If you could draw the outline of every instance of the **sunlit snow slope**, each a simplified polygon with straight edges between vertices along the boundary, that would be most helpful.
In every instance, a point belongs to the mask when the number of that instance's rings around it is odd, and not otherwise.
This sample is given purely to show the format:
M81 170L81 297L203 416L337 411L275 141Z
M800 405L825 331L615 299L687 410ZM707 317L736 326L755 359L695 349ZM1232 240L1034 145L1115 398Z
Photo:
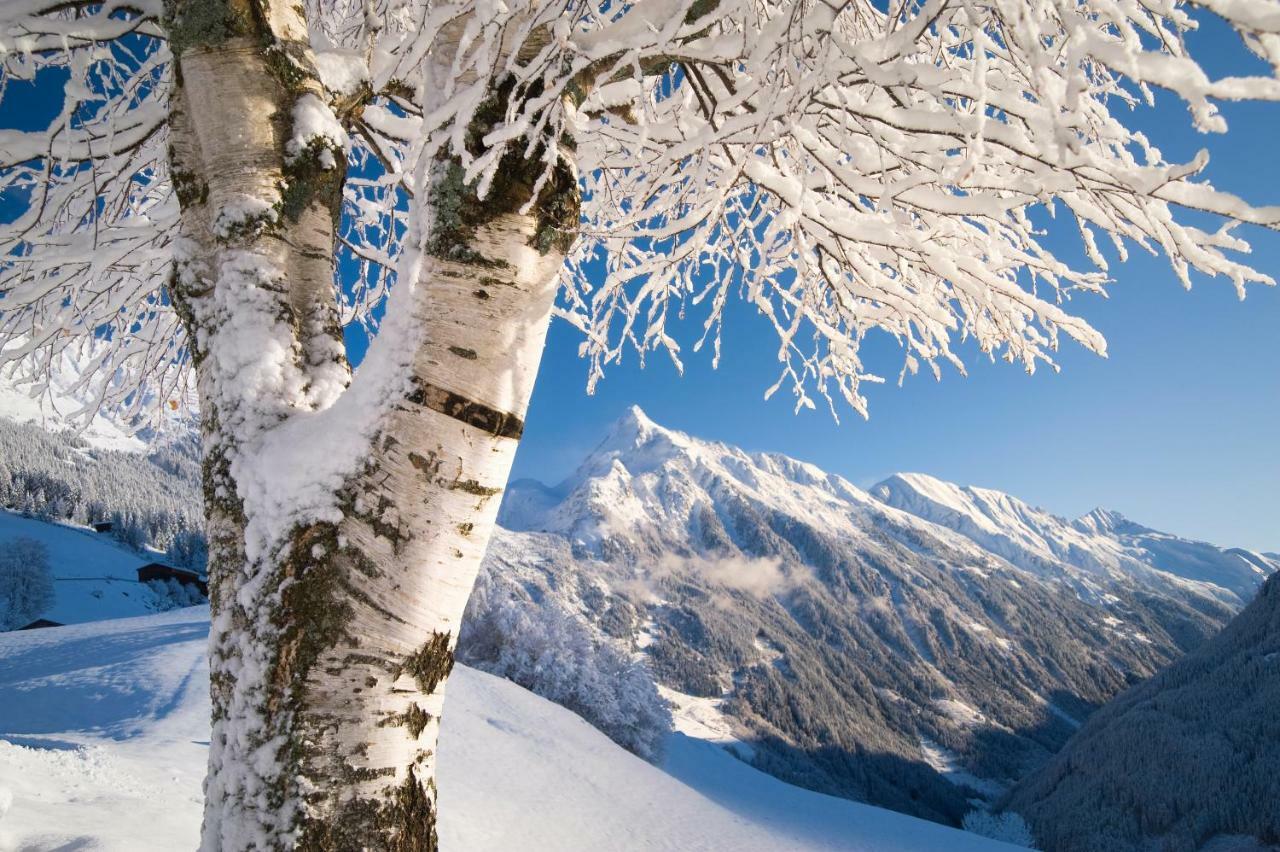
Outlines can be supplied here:
M91 409L94 398L91 389L81 385L81 378L97 369L90 356L69 357L56 365L46 387L38 388L20 382L6 372L0 372L0 418L16 423L35 422L51 432L77 431L88 445L97 449L144 454L160 435L170 438L194 434L196 403L193 388L159 402L160 421L137 433L130 427L127 411L101 410L85 424L82 419L86 409Z
M495 850L735 850L842 850L975 852L1014 848L923 821L794 788L760 773L706 743L674 736L665 772L625 752L573 714L505 681L459 666L451 685L441 749L442 846L452 852ZM137 852L195 849L201 810L200 786L209 737L205 643L208 609L197 608L151 616L0 635L0 850L98 849Z
M15 423L35 422L47 428L58 429L84 406L66 393L61 391L57 379L51 395L33 398L27 388L17 386L4 377L0 377L0 416ZM104 417L94 418L82 436L90 445L101 449L140 453L145 452L146 446L144 442Z
M25 518L0 509L0 544L19 538L35 539L46 547L54 580L55 604L39 616L63 625L106 618L118 618L146 614L155 600L154 594L137 580L137 570L146 560L135 552L121 546L108 536L70 525Z

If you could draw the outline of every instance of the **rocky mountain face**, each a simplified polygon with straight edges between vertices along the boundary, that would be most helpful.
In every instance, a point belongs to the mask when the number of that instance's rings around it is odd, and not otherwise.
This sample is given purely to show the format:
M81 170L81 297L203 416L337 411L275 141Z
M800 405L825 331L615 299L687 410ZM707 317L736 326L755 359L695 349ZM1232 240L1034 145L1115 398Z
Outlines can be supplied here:
M945 822L957 822L975 799L992 799L1048 761L1097 707L1216 634L1277 564L1273 558L1176 539L1098 511L1073 523L996 492L962 488L916 475L896 476L867 492L817 468L779 455L750 453L662 428L633 408L567 480L554 488L528 481L513 483L503 503L501 531L489 554L476 606L510 605L548 612L547 618L576 620L581 630L647 661L682 730L724 743L745 760L792 783Z
M1127 852L1138 848L1190 852L1201 849L1260 850L1280 847L1280 575L1268 580L1251 604L1220 633L1149 680L1129 690L1097 712L1060 753L1015 787L1006 804L1029 821L1042 848L1056 852Z

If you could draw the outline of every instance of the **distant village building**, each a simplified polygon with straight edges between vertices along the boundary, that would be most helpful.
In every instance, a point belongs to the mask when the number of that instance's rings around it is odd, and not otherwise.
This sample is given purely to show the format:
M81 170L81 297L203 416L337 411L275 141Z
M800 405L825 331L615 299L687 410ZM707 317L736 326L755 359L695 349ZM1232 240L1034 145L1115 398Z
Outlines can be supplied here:
M155 580L173 580L185 585L192 585L199 589L201 594L208 598L208 588L206 580L194 571L158 563L149 563L137 569L138 580L143 583Z
M64 626L60 623L41 618L34 621L18 629L25 630L38 629L52 627L57 627Z
M113 531L113 522L107 521L97 522L91 524L94 531L98 533L109 533Z

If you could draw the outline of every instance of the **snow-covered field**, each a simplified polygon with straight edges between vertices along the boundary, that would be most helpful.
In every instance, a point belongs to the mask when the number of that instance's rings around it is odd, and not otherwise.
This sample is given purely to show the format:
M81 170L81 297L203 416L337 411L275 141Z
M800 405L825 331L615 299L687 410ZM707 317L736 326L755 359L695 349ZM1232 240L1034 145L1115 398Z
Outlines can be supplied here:
M39 616L64 625L107 618L121 618L146 614L156 597L151 590L137 581L137 568L147 561L138 554L120 545L108 536L75 526L27 518L0 509L0 544L19 538L29 538L41 542L47 549L54 580L55 602L53 607Z
M1015 848L927 822L792 787L756 771L712 744L673 734L662 770L624 751L573 714L510 683L460 666L452 681L440 757L441 845L452 852L495 850L735 850L828 850L980 852ZM201 814L201 786L209 732L205 643L208 609L194 608L162 614L0 635L0 850L104 850L169 852L195 848Z

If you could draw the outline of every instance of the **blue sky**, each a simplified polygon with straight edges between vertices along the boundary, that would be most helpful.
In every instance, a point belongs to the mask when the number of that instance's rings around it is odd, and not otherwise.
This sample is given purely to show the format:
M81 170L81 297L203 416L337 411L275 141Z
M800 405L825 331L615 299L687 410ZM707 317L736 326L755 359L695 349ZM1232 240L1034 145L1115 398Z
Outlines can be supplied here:
M751 449L777 451L812 462L866 487L896 471L919 471L961 483L1002 489L1057 513L1074 516L1102 504L1150 526L1234 546L1280 551L1280 291L1256 286L1241 303L1229 281L1196 277L1191 292L1184 291L1164 259L1133 251L1127 263L1112 262L1110 298L1080 297L1070 304L1108 337L1109 357L1103 360L1067 342L1059 358L1061 373L1041 369L1032 377L1011 364L984 362L968 349L969 377L948 368L940 384L922 373L906 382L867 388L872 415L868 421L847 410L838 426L824 409L792 415L793 401L782 391L766 403L761 395L777 376L773 333L754 312L739 306L726 325L721 369L711 370L709 355L686 353L683 379L662 355L640 370L634 357L609 372L593 397L585 395L586 364L577 357L578 334L562 322L553 325L514 474L553 482L566 475L629 404L636 403L663 425ZM1280 141L1280 105L1223 104L1231 131L1225 136L1201 135L1190 128L1182 105L1158 93L1157 108L1133 116L1170 159L1185 160L1206 146L1213 157L1207 175L1216 186L1258 203L1280 203L1275 150ZM1234 37L1212 29L1191 42L1210 72L1237 75L1246 68ZM1280 234L1244 227L1257 267L1280 279ZM897 376L901 357L895 342L883 337L868 342L869 363L890 379ZM1079 255L1073 225L1048 241L1070 258Z

